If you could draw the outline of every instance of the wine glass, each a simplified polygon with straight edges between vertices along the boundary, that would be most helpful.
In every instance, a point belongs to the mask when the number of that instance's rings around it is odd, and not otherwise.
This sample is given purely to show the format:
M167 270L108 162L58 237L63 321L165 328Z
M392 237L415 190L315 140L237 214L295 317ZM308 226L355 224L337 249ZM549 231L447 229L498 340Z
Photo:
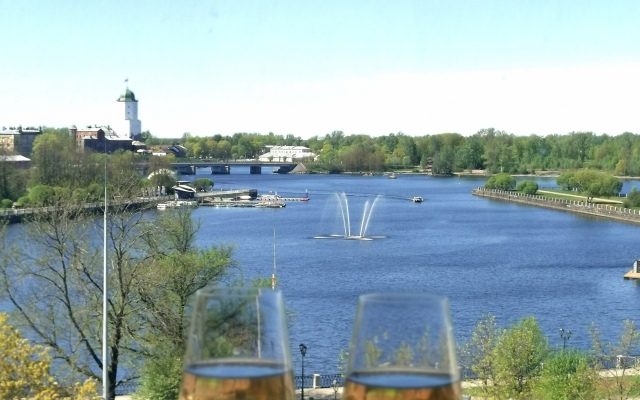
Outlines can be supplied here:
M295 395L293 372L282 294L280 290L268 289L231 287L227 288L210 287L197 291L193 307L191 324L185 354L180 400L226 400L245 399L268 400L277 399L292 400Z
M343 399L348 400L448 400L461 398L459 375L447 298L428 293L376 293L359 296L356 317L347 365Z

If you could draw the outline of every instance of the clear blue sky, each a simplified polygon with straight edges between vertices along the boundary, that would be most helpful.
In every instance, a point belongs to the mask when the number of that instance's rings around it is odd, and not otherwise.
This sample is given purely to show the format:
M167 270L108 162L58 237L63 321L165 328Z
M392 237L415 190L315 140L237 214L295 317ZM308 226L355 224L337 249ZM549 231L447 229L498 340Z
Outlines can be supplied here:
M0 126L41 125L57 127L114 124L125 118L121 103L115 101L128 85L138 99L142 128L159 137L180 137L185 131L198 136L244 132L291 134L305 138L340 130L347 134L368 134L373 136L401 132L414 136L451 132L470 135L488 126L519 135L565 133L582 130L617 135L625 131L640 133L640 1L541 0L463 1L360 0L276 1L265 0L173 1L72 1L0 0Z

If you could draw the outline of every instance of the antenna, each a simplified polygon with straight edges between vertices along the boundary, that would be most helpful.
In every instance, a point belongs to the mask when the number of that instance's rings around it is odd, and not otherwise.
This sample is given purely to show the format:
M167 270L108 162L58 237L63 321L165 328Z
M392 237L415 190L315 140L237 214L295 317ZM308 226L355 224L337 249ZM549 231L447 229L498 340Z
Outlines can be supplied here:
M276 281L276 235L275 226L273 229L273 271L271 279L272 287L272 289L275 289Z

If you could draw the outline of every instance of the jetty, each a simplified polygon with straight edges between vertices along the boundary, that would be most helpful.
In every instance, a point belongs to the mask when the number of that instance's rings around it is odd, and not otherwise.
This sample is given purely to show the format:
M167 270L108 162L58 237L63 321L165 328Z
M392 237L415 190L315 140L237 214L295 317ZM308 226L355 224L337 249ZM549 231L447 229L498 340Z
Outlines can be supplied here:
M640 275L639 266L640 259L635 261L634 261L632 269L624 275L624 279L626 280L631 279L640 279Z
M234 207L257 208L282 208L286 207L286 203L281 197L276 194L266 194L261 196L259 200L243 198L228 198L214 197L212 198L206 197L201 200L200 205L204 206L225 207Z

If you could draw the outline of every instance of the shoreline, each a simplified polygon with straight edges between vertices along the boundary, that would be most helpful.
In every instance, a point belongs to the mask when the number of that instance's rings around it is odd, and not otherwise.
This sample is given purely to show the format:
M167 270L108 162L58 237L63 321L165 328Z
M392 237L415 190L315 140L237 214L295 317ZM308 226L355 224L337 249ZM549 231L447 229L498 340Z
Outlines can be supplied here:
M622 222L640 225L640 211L631 209L616 207L610 205L587 203L583 201L566 200L549 198L537 195L529 195L516 192L506 191L491 189L478 188L471 191L473 195L497 200L511 202L550 209L612 220L618 222Z

